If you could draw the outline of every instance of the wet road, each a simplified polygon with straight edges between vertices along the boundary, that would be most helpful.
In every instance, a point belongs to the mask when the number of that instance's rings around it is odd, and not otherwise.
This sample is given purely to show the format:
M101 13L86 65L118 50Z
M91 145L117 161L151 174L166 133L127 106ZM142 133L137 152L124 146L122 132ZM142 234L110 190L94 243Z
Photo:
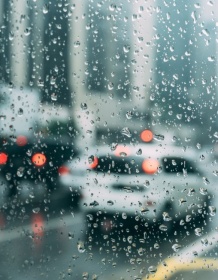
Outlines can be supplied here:
M149 267L156 265L166 257L171 254L175 253L172 248L174 244L179 244L182 248L197 238L192 227L189 228L183 227L183 231L178 231L176 235L171 236L166 232L157 229L144 234L144 239L140 239L137 244L131 241L131 239L109 238L102 243L97 239L94 243L87 239L84 215L79 211L67 206L65 207L54 205L53 208L41 207L13 207L2 212L0 219L0 264L0 279L12 279L16 280L31 279L100 279L104 280L115 279L142 279L148 273ZM216 223L211 221L207 228L212 229Z

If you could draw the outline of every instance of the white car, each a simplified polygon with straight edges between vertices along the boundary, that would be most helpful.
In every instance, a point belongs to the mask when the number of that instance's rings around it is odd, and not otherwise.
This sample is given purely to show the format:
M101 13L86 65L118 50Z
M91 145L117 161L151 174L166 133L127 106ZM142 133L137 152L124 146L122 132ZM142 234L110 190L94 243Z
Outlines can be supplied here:
M110 232L119 227L122 229L129 229L144 230L144 227L140 227L142 220L146 226L148 223L157 224L161 230L166 231L172 228L172 224L179 220L182 226L187 225L192 219L196 219L196 223L201 220L207 220L211 196L207 191L204 181L204 177L198 165L198 158L196 153L191 149L186 150L182 147L156 145L152 144L144 144L139 146L123 146L119 145L112 147L97 147L84 153L83 157L78 157L68 165L68 173L62 177L62 183L69 186L74 189L79 188L82 193L82 197L80 205L87 218L87 228L92 231L99 230L104 233Z

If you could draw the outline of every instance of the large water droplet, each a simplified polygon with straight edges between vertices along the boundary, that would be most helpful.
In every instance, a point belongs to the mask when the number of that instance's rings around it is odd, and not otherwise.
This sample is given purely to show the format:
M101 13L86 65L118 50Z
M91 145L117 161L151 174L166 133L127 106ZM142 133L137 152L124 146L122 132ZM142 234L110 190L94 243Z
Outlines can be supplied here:
M210 213L208 213L212 216L215 216L216 212L216 207L214 206L209 206L209 209Z
M167 231L167 226L162 224L159 226L159 229L162 231Z
M77 243L78 252L80 253L84 253L85 251L85 247L84 242L80 241Z
M125 53L128 53L129 52L131 47L129 46L131 45L124 45L123 49Z
M46 14L48 13L49 9L49 5L47 4L46 3L43 7L43 13Z
M114 86L114 85L111 81L108 85L108 89L111 90L113 90Z
M176 252L180 251L179 250L182 246L179 244L174 244L172 247L172 249Z
M130 138L132 135L128 127L126 127L121 130L121 134L122 134Z
M153 274L157 272L157 268L154 266L150 266L148 269L149 273Z
M194 233L195 231L195 235L200 236L202 235L202 231L201 228L195 228Z

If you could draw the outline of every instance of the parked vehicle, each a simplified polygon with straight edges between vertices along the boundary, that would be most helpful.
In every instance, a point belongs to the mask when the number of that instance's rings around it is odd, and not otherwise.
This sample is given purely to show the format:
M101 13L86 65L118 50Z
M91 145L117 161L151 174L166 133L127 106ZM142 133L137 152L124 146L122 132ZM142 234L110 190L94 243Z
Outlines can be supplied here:
M6 192L8 197L19 199L33 199L41 197L57 188L57 179L61 170L61 166L73 153L73 139L69 134L74 128L72 121L63 122L47 119L46 127L42 125L43 113L40 106L40 96L39 92L28 89L19 89L11 88L1 85L0 90L0 125L1 129L0 138L0 174L4 183L7 182L7 188Z
M137 232L144 232L146 226L150 224L159 226L162 230L171 231L175 223L179 221L181 225L188 224L192 219L197 223L204 221L206 222L208 218L208 209L211 199L211 195L207 191L204 184L202 171L198 167L198 160L194 151L190 149L185 150L181 147L156 145L157 144L145 144L137 146L121 145L97 147L86 151L83 156L71 161L66 168L66 174L62 178L62 183L71 187L71 189L80 191L82 195L80 206L86 216L89 235L94 235L100 232L105 234L125 230L137 229Z

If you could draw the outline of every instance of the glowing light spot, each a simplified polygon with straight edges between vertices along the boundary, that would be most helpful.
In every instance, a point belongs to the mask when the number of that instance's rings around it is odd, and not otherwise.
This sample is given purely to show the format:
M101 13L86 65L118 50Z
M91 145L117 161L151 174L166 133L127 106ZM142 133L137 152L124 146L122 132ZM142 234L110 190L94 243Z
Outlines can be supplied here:
M7 154L2 152L1 154L0 152L0 164L6 164L8 157L8 155Z
M147 129L145 130L143 130L140 135L141 140L145 142L151 142L153 139L153 135L152 131L151 131Z
M153 174L157 172L159 166L159 162L155 159L145 159L142 164L142 168L145 173L149 174Z
M27 138L25 136L19 135L21 136L18 136L16 140L16 144L19 146L25 146L27 143Z
M70 173L70 169L66 166L60 166L58 169L59 176L60 174L62 176Z
M32 231L34 235L33 242L34 240L34 242L39 244L44 234L44 220L42 215L40 214L33 214L32 219L31 225Z
M39 166L43 166L45 164L46 160L46 156L44 154L40 153L37 153L32 156L32 161L34 165Z

